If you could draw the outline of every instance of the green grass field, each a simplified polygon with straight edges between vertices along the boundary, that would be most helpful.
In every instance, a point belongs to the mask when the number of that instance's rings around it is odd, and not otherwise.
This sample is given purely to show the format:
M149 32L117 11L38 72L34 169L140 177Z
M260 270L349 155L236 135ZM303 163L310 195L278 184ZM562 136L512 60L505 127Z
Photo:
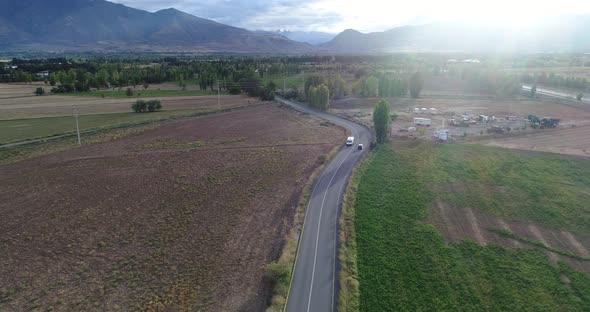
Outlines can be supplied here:
M585 206L571 207L587 196L589 163L555 156L520 156L512 151L475 146L449 145L433 145L426 143L413 142L379 147L362 167L359 186L356 194L354 226L356 232L358 277L360 282L360 311L590 311L590 277L573 269L564 263L554 267L541 251L532 249L514 249L491 245L483 247L469 241L447 244L435 227L424 222L437 191L430 191L435 184L452 182L469 184L494 183L514 188L511 196L532 202L510 207L516 217L589 232L588 223L572 218L575 210L584 214ZM464 193L448 199L461 203L465 201L483 203L485 209L501 215L509 214L500 204L507 198L490 199L490 193L476 186ZM569 211L556 216L554 204L569 207ZM570 285L563 284L562 275L571 281ZM550 192L537 200L530 196L542 196L541 192ZM536 212L529 207L538 207Z
M4 120L0 121L0 144L57 135L76 131L75 119L70 115L65 117L54 117L12 120ZM201 110L167 110L151 113L114 113L104 114L82 115L79 118L79 125L81 131L100 128L106 128L123 124L143 122L170 118L176 116L181 116L206 111L207 109Z
M121 90L106 90L83 92L68 93L64 93L64 95L81 96L97 97L122 98L135 98L158 97L181 96L189 96L212 95L217 95L217 91L203 90L153 90L149 89L145 90L135 90L133 96L129 97L126 93L126 88ZM227 92L220 92L223 94L227 94Z

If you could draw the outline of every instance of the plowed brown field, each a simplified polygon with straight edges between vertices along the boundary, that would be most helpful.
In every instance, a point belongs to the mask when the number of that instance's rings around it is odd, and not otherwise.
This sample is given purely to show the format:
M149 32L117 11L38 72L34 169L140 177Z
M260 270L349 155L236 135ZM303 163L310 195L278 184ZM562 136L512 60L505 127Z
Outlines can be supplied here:
M321 162L321 158L343 140L345 130L275 105L270 104L207 117L175 122L112 142L97 144L12 164L0 166L0 277L0 310L7 311L38 309L73 311L185 310L212 311L259 311L264 308L270 291L264 276L264 264L276 258L291 223L299 195L310 174Z

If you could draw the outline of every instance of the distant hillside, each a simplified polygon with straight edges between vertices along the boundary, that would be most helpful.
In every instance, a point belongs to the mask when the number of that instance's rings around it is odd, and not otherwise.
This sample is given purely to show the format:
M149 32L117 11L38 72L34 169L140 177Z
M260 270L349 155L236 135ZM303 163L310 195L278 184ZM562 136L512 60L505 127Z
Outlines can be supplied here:
M349 29L339 34L330 41L319 46L335 53L380 53L410 51L434 51L439 52L450 51L473 52L521 52L525 53L550 52L590 52L590 36L586 35L590 27L590 16L572 16L547 19L541 24L516 29L504 26L490 27L481 26L477 27L461 23L436 23L418 26L405 26L385 31L365 34Z
M275 31L255 31L261 33L267 33L272 34L281 35L289 39L296 41L315 45L325 43L329 41L335 37L335 34L322 32L310 31L282 31L279 30Z
M102 0L4 0L0 12L0 48L5 49L51 50L56 51L70 50L77 51L174 51L215 52L271 53L301 53L313 51L315 47L294 41L279 35L257 33L200 18L172 9L163 10L153 13Z

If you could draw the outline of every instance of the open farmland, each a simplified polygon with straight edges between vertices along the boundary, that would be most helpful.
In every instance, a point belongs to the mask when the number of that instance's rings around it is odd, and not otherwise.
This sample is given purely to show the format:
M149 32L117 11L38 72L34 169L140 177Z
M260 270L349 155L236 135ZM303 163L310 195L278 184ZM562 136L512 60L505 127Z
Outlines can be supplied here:
M75 132L75 122L72 115L74 106L80 115L79 122L81 131L92 129L101 129L126 124L140 123L208 112L220 109L228 109L258 103L258 99L237 95L223 95L219 98L211 95L195 96L181 96L157 98L148 98L161 100L164 109L158 112L138 114L131 112L131 106L137 98L118 99L114 98L98 98L75 96L52 95L48 96L32 96L32 91L38 84L0 84L0 143L7 143Z
M0 211L2 215L0 247L0 310L34 309L77 310L142 310L257 311L264 308L270 289L264 278L264 264L276 258L291 224L301 190L311 173L322 162L323 156L343 141L345 131L314 118L271 104L206 117L173 122L116 140L0 166Z
M137 97L123 98L109 98L69 95L56 95L34 96L33 91L39 85L15 84L0 84L0 120L63 116L72 114L72 106L75 104L80 114L101 114L117 112L130 112L132 103L136 101ZM160 99L165 110L185 110L214 109L218 107L218 95L200 95L190 96L179 94L174 96L165 97L141 98L146 100L155 99ZM221 95L221 108L236 106L257 100L239 95Z
M590 245L590 211L586 203L590 200L590 164L587 160L528 152L526 159L517 151L473 145L449 145L402 139L391 146L380 147L361 169L358 190L354 204L357 258L361 311L427 310L440 311L521 311L585 311L590 309L590 262L588 256Z

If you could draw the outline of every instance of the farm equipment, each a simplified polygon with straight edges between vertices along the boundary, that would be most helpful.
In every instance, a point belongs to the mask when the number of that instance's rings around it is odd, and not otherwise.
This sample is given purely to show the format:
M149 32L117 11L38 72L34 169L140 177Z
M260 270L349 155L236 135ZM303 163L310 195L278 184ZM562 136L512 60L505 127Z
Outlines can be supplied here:
M559 125L560 121L560 119L552 118L548 117L540 118L534 115L530 114L529 114L527 118L531 124L532 127L534 128L538 127L542 129L545 128L555 128Z
M541 120L542 127L549 128L555 128L559 125L560 121L560 119L546 117Z

